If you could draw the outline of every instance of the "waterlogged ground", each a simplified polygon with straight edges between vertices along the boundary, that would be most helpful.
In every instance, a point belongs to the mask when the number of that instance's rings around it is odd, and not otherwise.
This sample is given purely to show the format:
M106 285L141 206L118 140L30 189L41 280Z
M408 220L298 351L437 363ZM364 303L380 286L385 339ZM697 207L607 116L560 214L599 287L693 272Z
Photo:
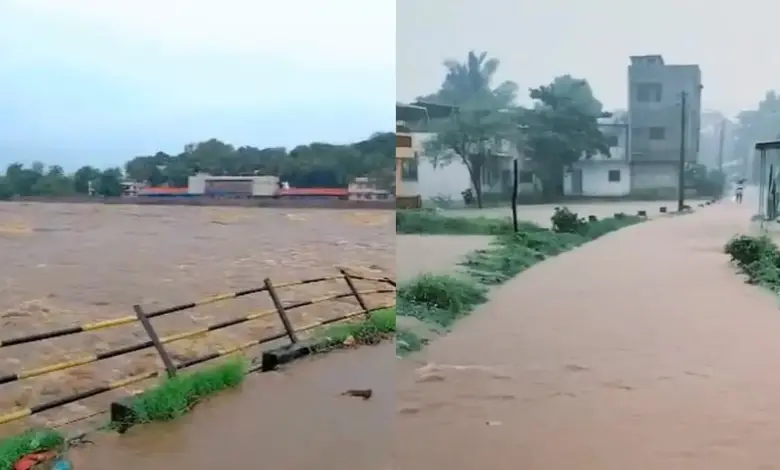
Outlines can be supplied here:
M148 310L192 301L205 296L260 286L265 276L280 282L337 274L336 264L368 275L395 277L395 241L392 211L289 210L246 208L153 207L76 204L26 204L2 203L0 209L0 339L132 314L132 305L138 303ZM0 387L0 413L30 406L132 374L160 367L152 349ZM0 349L0 372L6 374L147 340L140 326L136 325ZM268 296L258 295L203 307L153 320L161 335L181 331L272 307ZM280 321L274 317L172 344L169 348L177 361L199 356L221 347L229 347L278 331ZM110 393L12 425L0 425L0 437L30 424L52 424L104 409ZM355 303L347 299L290 313L298 325L356 309ZM339 280L282 291L283 300L301 300L345 291L345 284ZM372 300L378 303L391 300L390 294ZM362 284L358 287L368 290L372 285ZM139 389L140 385L122 393Z
M780 376L773 373L780 351L780 322L775 295L744 283L721 250L730 236L748 229L755 205L748 198L742 207L726 201L685 216L664 218L624 229L539 264L496 290L490 301L413 359L398 366L394 464L407 470L492 468L497 469L665 470L774 469L780 461L778 422L780 418Z
M613 202L565 203L557 204L521 205L517 207L518 219L532 222L544 226L550 226L550 218L556 206L565 206L582 217L593 215L599 218L611 217L619 211L627 214L636 215L638 211L643 210L651 217L658 215L661 207L667 207L670 212L676 210L677 201L616 201ZM464 209L446 210L445 213L452 216L503 218L511 217L511 209L508 207L488 208L480 210L476 209ZM686 200L686 204L696 207L702 200Z

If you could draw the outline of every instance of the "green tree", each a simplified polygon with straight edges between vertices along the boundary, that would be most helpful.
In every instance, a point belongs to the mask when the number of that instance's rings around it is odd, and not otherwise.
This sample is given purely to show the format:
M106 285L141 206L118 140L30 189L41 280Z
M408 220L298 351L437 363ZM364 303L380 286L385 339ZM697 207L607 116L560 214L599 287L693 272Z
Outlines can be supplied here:
M761 141L774 140L780 138L780 95L771 89L758 104L756 109L742 111L737 115L734 133L734 151L736 156L745 162L745 176L757 181L758 180L760 160L752 157L755 153L754 147L755 143ZM747 166L752 159L752 167Z
M563 195L563 176L566 168L584 156L590 156L600 153L609 156L609 147L607 138L601 131L598 124L598 118L609 116L602 110L602 104L595 98L587 81L565 75L555 78L550 84L531 89L530 96L535 102L532 108L520 114L520 123L524 129L523 140L526 156L531 158L534 164L534 171L541 181L544 195L550 200Z
M419 98L417 102L438 104L453 107L449 117L434 120L429 127L436 135L427 143L431 153L428 157L436 165L447 165L456 160L462 162L467 169L478 207L482 209L482 174L487 163L497 158L496 149L502 139L514 140L517 130L513 117L517 85L509 80L493 88L492 83L499 66L498 58L488 58L486 51L479 54L471 50L463 63L451 59L444 62L447 72L440 88L436 93Z
M83 166L76 171L73 176L73 185L75 193L84 194L89 194L89 183L97 180L101 174L100 170L90 166Z
M123 179L123 174L121 168L110 168L101 172L94 183L94 188L97 194L106 197L118 197L122 195L122 191L123 189L121 183Z

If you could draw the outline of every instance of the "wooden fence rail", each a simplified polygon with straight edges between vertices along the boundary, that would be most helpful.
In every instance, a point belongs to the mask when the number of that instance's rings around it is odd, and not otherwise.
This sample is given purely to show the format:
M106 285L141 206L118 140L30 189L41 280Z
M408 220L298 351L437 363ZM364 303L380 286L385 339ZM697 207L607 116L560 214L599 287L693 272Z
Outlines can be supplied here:
M0 340L0 348L29 343L86 332L90 332L130 324L140 320L150 340L32 369L25 369L6 374L0 374L0 385L40 376L120 356L153 347L158 351L166 371L151 371L110 382L106 384L26 408L19 409L0 415L0 424L7 423L159 376L164 372L169 376L175 375L177 371L256 346L287 338L294 344L298 341L298 334L312 329L352 318L361 315L369 315L373 311L393 306L388 305L372 308L368 308L364 295L395 293L396 282L390 278L360 276L341 270L339 275L276 284L266 278L262 287L211 296L192 302L145 313L140 305L133 306L135 314L31 335ZM201 306L263 292L267 292L274 305L274 309L259 311L202 327L165 336L158 336L149 319L187 310ZM284 331L263 338L255 339L231 348L223 349L198 357L174 365L164 345L274 315L278 316ZM355 298L361 309L330 319L307 324L295 330L287 315L289 311L316 304L350 297ZM349 290L345 292L286 304L279 299L276 289L323 282L331 280L344 280ZM386 286L375 289L357 290L353 280L372 281Z

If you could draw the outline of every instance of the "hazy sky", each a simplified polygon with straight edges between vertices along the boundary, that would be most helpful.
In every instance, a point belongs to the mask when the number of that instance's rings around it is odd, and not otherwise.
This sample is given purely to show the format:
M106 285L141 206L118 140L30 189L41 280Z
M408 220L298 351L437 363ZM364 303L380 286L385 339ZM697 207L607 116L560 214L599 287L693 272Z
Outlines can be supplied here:
M70 166L82 163L119 164L133 156L163 150L176 153L188 142L217 137L238 145L292 146L318 140L342 142L359 140L378 130L391 130L394 122L395 36L395 2L387 0L290 0L282 2L259 0L0 0L0 164L37 158Z
M764 0L706 2L702 0L657 0L640 2L635 0L398 0L397 94L400 100L408 100L436 90L443 76L442 60L446 58L464 59L469 50L485 51L502 61L497 79L516 81L522 90L550 82L554 76L568 73L589 80L597 96L609 108L625 107L627 94L626 71L630 55L663 54L666 63L701 65L704 105L731 114L756 105L768 88L780 86L780 55L778 51L776 25L780 7Z

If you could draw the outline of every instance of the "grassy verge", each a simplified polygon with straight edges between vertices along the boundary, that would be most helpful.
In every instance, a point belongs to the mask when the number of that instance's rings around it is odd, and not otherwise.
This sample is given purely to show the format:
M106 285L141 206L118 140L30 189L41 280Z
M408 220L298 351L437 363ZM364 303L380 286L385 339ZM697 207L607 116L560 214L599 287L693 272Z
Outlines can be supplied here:
M747 277L747 283L758 285L780 294L780 250L767 236L757 236L739 235L728 241L724 248L724 252L730 256L732 260Z
M54 450L64 450L66 443L65 437L57 431L43 428L44 429L30 429L19 435L10 437L0 441L0 470L13 470L17 461L24 456L33 453Z
M315 333L315 340L322 343L321 349L325 350L337 348L349 345L367 345L376 344L385 339L392 337L396 330L396 308L388 308L375 311L358 321L333 325Z
M132 401L131 406L137 417L138 422L168 421L184 415L203 399L225 389L234 388L243 382L247 368L247 361L243 358L233 358L220 364L187 373L168 379L136 396Z
M460 265L465 268L462 276L424 274L400 286L397 298L398 317L411 317L424 323L445 329L449 328L459 319L469 314L478 305L486 301L489 287L503 283L534 265L551 257L579 246L621 228L639 223L642 219L622 214L602 220L587 221L563 208L557 209L552 218L553 229L546 229L526 222L522 224L518 233L514 233L511 224L500 220L455 218L445 217L432 212L416 211L412 216L415 224L403 225L404 233L444 233L448 229L456 230L455 234L491 233L497 237L487 249L478 250L467 255ZM425 341L405 341L399 355L423 348ZM407 224L409 220L402 220L402 225ZM439 226L443 219L450 219ZM429 231L425 231L427 227L434 227Z
M513 233L512 220L504 219L480 217L453 217L442 214L434 210L421 209L423 210L401 210L396 212L396 233L401 234L458 235L495 235ZM519 222L521 231L544 230L536 225L526 222Z

